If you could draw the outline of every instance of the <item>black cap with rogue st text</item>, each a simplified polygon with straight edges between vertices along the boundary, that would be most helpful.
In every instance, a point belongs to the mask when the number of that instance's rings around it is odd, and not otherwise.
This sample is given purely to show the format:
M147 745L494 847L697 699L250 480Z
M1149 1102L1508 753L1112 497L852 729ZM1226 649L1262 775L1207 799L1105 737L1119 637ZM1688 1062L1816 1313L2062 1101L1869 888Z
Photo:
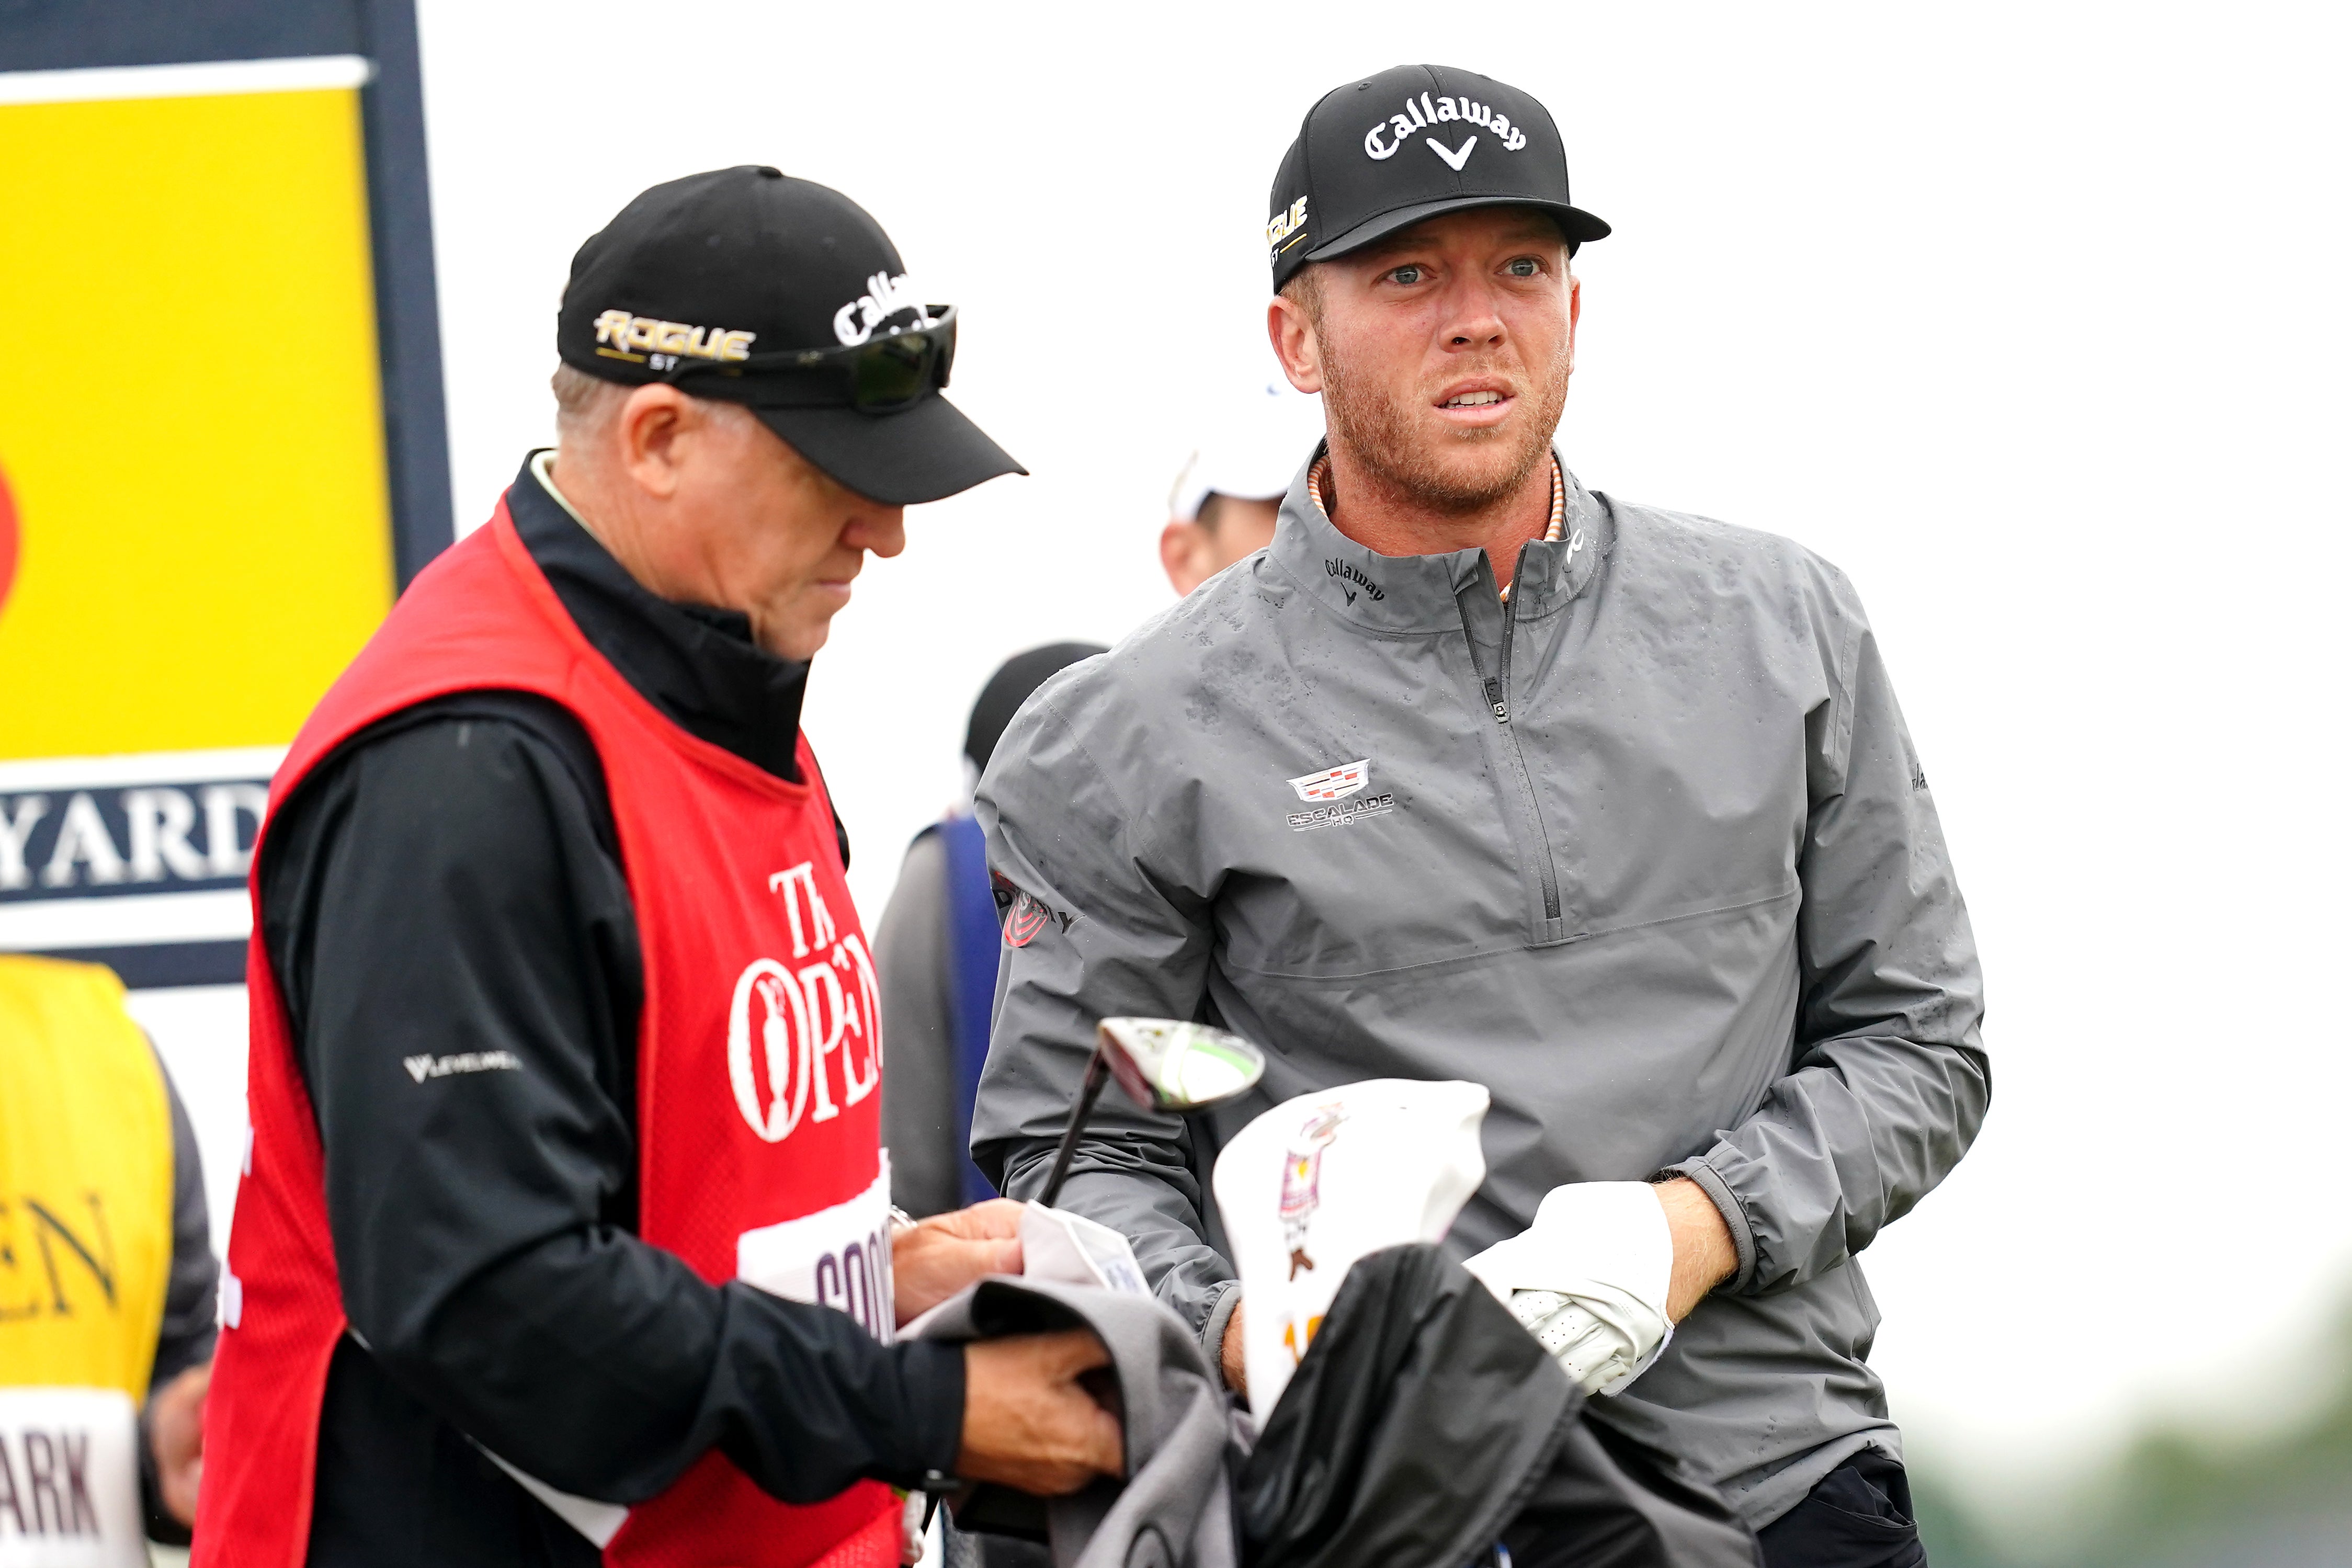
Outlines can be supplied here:
M1439 213L1467 207L1505 205L1538 207L1552 216L1571 247L1609 235L1607 223L1570 205L1564 147L1548 110L1531 96L1485 76L1446 67L1411 64L1333 89L1315 104L1281 163L1271 194L1266 241L1276 291L1307 262L1333 258Z
M741 403L808 461L849 489L887 505L933 501L1003 474L1027 472L942 396L956 341L955 313L910 288L898 252L873 217L839 192L763 166L743 165L671 181L643 192L576 252L558 319L560 358L583 373L629 385L667 381L693 395Z

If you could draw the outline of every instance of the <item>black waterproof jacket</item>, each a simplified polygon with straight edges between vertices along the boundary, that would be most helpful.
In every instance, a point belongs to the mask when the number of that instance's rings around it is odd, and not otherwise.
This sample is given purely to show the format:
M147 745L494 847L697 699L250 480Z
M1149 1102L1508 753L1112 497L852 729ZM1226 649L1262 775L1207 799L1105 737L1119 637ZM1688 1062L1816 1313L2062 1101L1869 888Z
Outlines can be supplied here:
M1506 1561L1520 1568L1757 1568L1755 1537L1721 1494L1667 1458L1583 1416L1583 1394L1484 1287L1434 1247L1411 1245L1372 1254L1357 1262L1242 1472L1237 1502L1245 1568L1462 1568L1465 1563Z

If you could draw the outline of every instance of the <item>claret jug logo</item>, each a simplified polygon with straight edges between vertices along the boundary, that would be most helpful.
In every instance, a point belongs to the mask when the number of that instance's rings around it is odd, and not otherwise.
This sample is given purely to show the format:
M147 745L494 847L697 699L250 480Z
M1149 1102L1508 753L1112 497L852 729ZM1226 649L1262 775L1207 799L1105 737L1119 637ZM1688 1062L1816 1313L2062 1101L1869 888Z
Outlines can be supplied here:
M721 362L745 361L756 332L725 330L635 316L623 310L607 310L595 321L599 355L635 363L649 363L657 370L672 369L682 356Z
M728 1068L735 1101L747 1124L765 1142L782 1142L805 1121L823 1123L866 1099L878 1085L882 1068L877 978L866 944L857 933L839 934L808 861L770 877L769 889L785 900L794 963L761 957L746 966L735 985L729 1014Z
M1526 131L1512 125L1507 115L1465 98L1433 98L1425 91L1416 99L1407 98L1404 110L1371 126L1363 136L1365 154L1376 161L1385 161L1403 147L1415 134L1445 121L1486 129L1491 137L1508 151L1517 152L1528 144ZM1454 171L1461 172L1480 139L1474 132L1457 148L1447 147L1437 134L1423 135L1423 141ZM1394 141L1383 140L1392 131Z
M1319 1183L1325 1151L1336 1141L1347 1113L1339 1106L1315 1108L1294 1135L1287 1149L1278 1199L1278 1210L1289 1258L1289 1279L1295 1279L1302 1268L1311 1271L1317 1267L1307 1250L1309 1228L1320 1204Z
M1320 1205L1320 1182L1326 1153L1337 1141L1348 1115L1340 1105L1328 1104L1312 1108L1288 1141L1278 1195L1278 1214L1288 1255L1288 1280L1296 1280L1302 1270L1314 1273L1318 1266L1308 1250L1310 1230ZM1289 1310L1282 1311L1282 1344L1295 1368L1302 1362L1324 1320L1324 1313L1310 1313L1303 1319Z

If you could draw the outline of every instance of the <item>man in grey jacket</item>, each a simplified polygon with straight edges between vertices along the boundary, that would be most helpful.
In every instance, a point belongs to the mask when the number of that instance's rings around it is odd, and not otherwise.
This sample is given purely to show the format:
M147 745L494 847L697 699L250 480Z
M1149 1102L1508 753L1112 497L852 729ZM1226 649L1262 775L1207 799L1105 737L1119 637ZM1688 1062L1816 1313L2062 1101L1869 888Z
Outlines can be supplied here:
M1293 384L1323 394L1329 435L1292 484L1273 543L1096 658L1047 682L1006 732L978 795L992 870L1019 889L974 1135L974 1158L1015 1197L1040 1187L1101 1015L1203 1016L1265 1045L1272 1065L1252 1099L1185 1121L1106 1100L1061 1202L1127 1232L1157 1289L1238 1382L1242 1303L1205 1193L1217 1147L1254 1115L1295 1094L1372 1077L1472 1079L1490 1088L1486 1180L1448 1241L1458 1257L1507 1242L1537 1260L1512 1304L1595 1392L1592 1417L1681 1456L1733 1498L1780 1568L1921 1563L1884 1388L1865 1362L1877 1316L1856 1255L1953 1168L1989 1102L1977 956L1932 803L1861 605L1842 574L1792 542L1588 491L1550 450L1573 364L1576 247L1609 231L1569 202L1564 151L1542 105L1499 82L1444 68L1402 67L1328 94L1307 117L1273 192L1271 338Z

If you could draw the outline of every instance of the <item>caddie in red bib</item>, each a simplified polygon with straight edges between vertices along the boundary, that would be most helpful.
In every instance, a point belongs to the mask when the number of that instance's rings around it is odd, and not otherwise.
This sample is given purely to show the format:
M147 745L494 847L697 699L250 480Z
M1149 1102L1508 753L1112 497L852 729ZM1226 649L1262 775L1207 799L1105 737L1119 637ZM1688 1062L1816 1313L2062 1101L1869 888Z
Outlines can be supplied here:
M1054 1493L1118 1468L1117 1429L1075 1382L1102 1357L1090 1335L1064 1333L961 1348L897 1340L899 1324L984 1272L1018 1268L1017 1206L999 1201L914 1226L894 1215L877 1123L885 1060L874 961L845 883L846 843L797 716L809 666L866 555L900 552L904 509L1019 468L942 397L956 317L910 287L888 237L846 197L766 168L737 167L652 188L580 250L558 321L560 447L533 455L486 524L428 567L309 721L277 778L253 876L251 1131L229 1247L194 1552L198 1565L594 1563L667 1568L887 1568L909 1552L903 1491L968 1477Z

